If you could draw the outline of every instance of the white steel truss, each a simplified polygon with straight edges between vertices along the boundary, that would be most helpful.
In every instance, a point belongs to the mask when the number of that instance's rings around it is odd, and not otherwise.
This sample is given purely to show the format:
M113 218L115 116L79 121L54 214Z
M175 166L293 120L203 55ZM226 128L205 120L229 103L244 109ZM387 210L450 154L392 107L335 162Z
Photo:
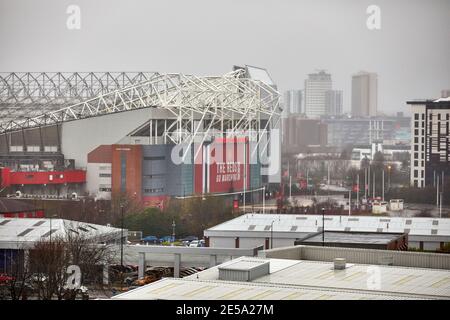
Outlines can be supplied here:
M258 140L269 130L278 126L280 116L279 95L274 88L260 81L249 78L244 70L240 69L221 76L207 77L179 74L139 73L132 75L124 73L116 74L106 73L101 76L92 73L84 74L74 73L69 80L66 76L62 82L55 82L64 74L40 75L39 79L28 73L23 75L11 74L14 81L9 80L0 87L0 103L34 104L39 103L55 104L66 103L72 99L83 101L55 110L51 110L34 117L22 119L14 119L0 124L0 133L12 132L32 128L50 126L66 122L115 113L145 108L159 108L167 111L173 121L164 129L163 135L166 142L176 143L191 142L198 136L203 142L212 130L234 134L258 132ZM31 77L31 85L24 81L26 77Z

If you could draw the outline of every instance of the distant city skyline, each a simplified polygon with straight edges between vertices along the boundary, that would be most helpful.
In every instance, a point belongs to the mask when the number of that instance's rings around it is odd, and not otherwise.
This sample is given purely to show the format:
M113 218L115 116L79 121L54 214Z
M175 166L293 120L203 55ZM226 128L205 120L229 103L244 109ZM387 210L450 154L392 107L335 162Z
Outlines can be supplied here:
M0 71L139 71L178 72L201 75L214 75L228 73L234 65L252 65L267 68L278 87L280 94L290 89L302 89L307 75L318 69L324 69L333 76L333 86L344 92L343 111L349 113L351 104L351 76L362 69L378 73L379 91L378 111L386 113L410 112L406 100L439 97L442 90L450 89L450 44L449 40L450 20L450 0L425 1L421 0L341 0L245 0L193 0L139 1L99 0L94 2L87 0L60 1L44 0L0 0ZM368 17L366 10L371 5L378 5L381 13L380 30L369 30L366 24ZM80 7L81 21L79 30L71 30L67 27L69 15L66 10L72 5Z

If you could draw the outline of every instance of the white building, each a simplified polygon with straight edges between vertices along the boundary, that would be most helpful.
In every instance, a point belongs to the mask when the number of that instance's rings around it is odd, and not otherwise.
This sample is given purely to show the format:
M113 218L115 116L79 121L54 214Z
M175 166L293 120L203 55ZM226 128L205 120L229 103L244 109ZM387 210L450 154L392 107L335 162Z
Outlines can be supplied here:
M285 92L284 97L284 106L282 116L284 117L288 117L291 115L297 115L303 113L304 113L302 101L303 99L302 91L300 90L289 90Z
M210 247L243 248L252 248L260 246L277 248L294 245L295 240L299 239L322 230L322 215L258 214L246 214L203 231ZM426 250L436 250L450 242L450 219L410 217L341 216L328 214L325 218L325 231L334 231L371 232L408 233L408 247L413 248L420 248Z
M362 71L352 76L352 99L351 112L354 117L371 117L377 115L378 91L377 74L375 73L364 72Z
M166 278L128 292L113 297L114 300L154 300L158 299L167 300L175 299L180 300L367 300L450 299L450 270L361 264L344 262L340 265L335 262L296 260L269 258L241 257L182 279Z
M326 114L326 100L325 93L332 89L332 82L331 75L322 70L321 72L309 74L307 80L305 80L305 112L308 117L319 117Z
M343 91L341 90L330 90L325 92L326 110L327 115L331 116L335 116L340 115L343 113Z
M429 100L411 101L406 102L411 106L412 117L411 126L411 170L410 179L411 186L420 187L441 185L444 180L450 176L450 108L450 98L443 98L433 101Z

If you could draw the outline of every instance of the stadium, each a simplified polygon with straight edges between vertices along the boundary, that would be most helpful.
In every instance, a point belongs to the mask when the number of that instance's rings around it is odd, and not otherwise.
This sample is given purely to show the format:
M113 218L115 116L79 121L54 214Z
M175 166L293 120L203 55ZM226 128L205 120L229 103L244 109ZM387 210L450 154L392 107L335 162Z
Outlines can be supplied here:
M147 206L161 206L169 197L184 197L198 195L242 192L247 195L266 186L280 182L280 102L276 86L265 69L249 66L234 66L232 71L221 76L200 76L151 72L4 73L0 74L0 195L17 198L66 199L85 197L109 200L117 194L126 195Z

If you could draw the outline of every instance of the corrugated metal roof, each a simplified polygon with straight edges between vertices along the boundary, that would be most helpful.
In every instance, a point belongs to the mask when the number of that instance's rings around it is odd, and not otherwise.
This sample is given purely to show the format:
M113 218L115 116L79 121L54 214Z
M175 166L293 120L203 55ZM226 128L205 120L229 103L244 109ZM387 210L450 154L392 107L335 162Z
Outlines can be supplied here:
M240 282L220 281L218 268L225 265L235 264L250 258L242 257L182 279L164 279L117 296L112 299L178 299L207 300L225 300L229 299L246 300L256 299L261 300L271 299L275 300L290 299L310 300L321 299L341 300L348 299L450 299L450 271L446 270L426 269L388 266L376 266L357 264L347 264L347 268L343 270L334 270L331 262L302 261L278 259L270 259L270 274L258 278L250 282Z
M326 216L325 229L329 231L344 231L349 230L357 232L375 232L404 233L405 229L409 229L409 235L434 235L450 236L450 219L446 218L434 218L410 217L406 218L398 217L390 217L388 222L386 217L362 216L355 217L347 216ZM246 214L208 229L204 232L212 234L215 231L249 231L252 225L251 232L265 232L265 226L273 224L273 232L291 232L293 226L297 226L296 233L312 233L317 231L317 228L322 226L322 215L257 214Z
M49 236L50 232L50 225L52 230L52 237L63 236L71 229L76 230L87 230L82 232L89 237L106 235L120 232L120 229L116 228L62 219L32 218L0 218L0 248L10 248L10 247L28 243L32 243L41 239Z

